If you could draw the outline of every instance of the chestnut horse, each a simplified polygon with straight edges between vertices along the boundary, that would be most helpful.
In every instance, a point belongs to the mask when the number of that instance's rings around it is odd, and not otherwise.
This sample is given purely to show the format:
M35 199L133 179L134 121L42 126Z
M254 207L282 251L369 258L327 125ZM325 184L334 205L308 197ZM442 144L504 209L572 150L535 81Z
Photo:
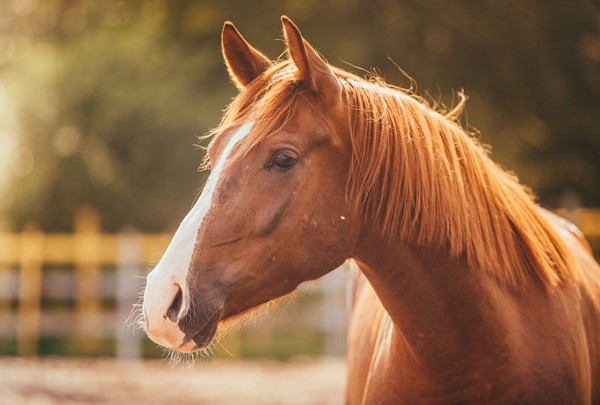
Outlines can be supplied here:
M143 305L147 333L154 342L176 351L190 352L207 347L224 322L294 290L303 281L317 279L351 258L364 275L357 283L349 337L348 403L415 403L580 404L600 403L600 268L577 228L538 206L529 191L513 176L492 162L485 149L456 123L451 114L438 113L413 95L377 80L368 81L327 64L288 18L282 19L289 60L273 62L247 43L231 23L223 25L222 50L230 76L241 91L227 109L207 153L212 172L197 202L182 222L164 256L148 276Z

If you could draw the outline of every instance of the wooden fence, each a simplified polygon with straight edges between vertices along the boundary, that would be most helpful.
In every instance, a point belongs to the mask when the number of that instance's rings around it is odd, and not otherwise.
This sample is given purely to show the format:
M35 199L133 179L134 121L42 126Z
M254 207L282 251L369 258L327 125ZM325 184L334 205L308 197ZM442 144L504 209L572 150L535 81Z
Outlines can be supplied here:
M75 214L74 233L56 233L44 234L34 226L28 226L19 234L0 233L0 268L4 273L5 287L3 297L5 302L16 299L18 304L16 318L17 355L36 355L40 336L42 288L44 266L68 266L74 270L74 283L70 286L75 303L75 317L66 323L75 323L74 332L93 352L94 346L98 345L97 338L107 326L102 308L101 277L102 266L114 266L117 280L113 297L117 307L118 321L124 321L130 312L132 305L137 302L143 283L144 270L160 257L171 238L171 234L139 234L133 231L127 231L117 234L101 234L98 215L93 209L83 208ZM118 343L118 347L127 346L126 334L121 334L124 341ZM18 273L16 284L10 276L16 269ZM10 296L15 283L17 288L17 297ZM124 328L118 327L110 328L119 331Z
M43 233L34 226L28 226L20 233L0 233L0 338L15 337L17 356L37 355L41 336L66 336L77 342L79 352L89 354L102 353L101 338L115 339L117 356L125 358L141 357L143 338L142 333L126 325L132 306L138 302L147 272L161 257L172 237L169 233L138 233L132 229L113 234L102 233L98 215L94 209L83 208L74 215L74 233ZM320 297L315 313L309 317L304 316L303 326L315 330L325 338L325 351L330 354L343 354L346 316L344 309L344 276L337 275L309 285L308 290L318 290ZM48 297L74 301L65 309L52 309L43 303ZM335 348L327 347L328 336L330 341L341 338ZM227 351L236 352L235 348L228 347ZM239 343L238 339L233 339L233 346ZM58 268L64 271L47 271Z
M93 352L98 343L98 336L111 333L117 342L117 354L121 357L140 357L140 338L122 326L137 300L147 269L158 260L170 241L172 235L163 233L142 234L129 229L115 235L101 232L98 215L93 209L85 208L75 214L74 233L56 233L44 234L34 226L27 227L20 233L0 233L0 292L0 300L15 302L16 311L11 310L11 305L4 305L4 315L12 313L12 318L0 319L0 334L16 334L17 355L37 355L40 336L45 328L55 330L62 324L69 324L71 332L88 346L89 352ZM75 303L74 307L62 321L51 321L44 326L42 319L42 307L44 268L50 266L68 266L72 268L74 281L68 287ZM343 277L329 277L317 284L324 296L319 316L320 330L335 341L344 336L345 318L343 290L344 284ZM579 209L559 212L578 225L596 248L600 249L600 209ZM108 266L114 268L113 284L103 287L102 268ZM108 311L101 305L105 295L104 288L114 300L115 306ZM325 348L328 353L343 353L343 344L330 348L326 340ZM17 324L11 330L11 323Z

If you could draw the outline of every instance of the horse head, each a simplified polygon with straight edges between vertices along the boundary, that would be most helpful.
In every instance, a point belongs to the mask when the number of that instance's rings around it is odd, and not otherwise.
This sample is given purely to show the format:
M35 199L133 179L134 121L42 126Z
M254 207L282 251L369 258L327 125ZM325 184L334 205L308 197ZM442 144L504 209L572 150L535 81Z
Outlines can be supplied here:
M165 254L147 278L143 307L147 332L151 339L168 348L186 352L206 347L212 340L220 324L262 304L289 293L304 281L317 278L341 265L351 255L358 236L359 225L346 198L346 188L353 147L345 140L349 125L339 79L290 20L282 18L289 59L275 64L251 46L229 21L224 25L222 33L222 50L230 76L241 91L230 106L208 149L211 173L199 198L176 232Z

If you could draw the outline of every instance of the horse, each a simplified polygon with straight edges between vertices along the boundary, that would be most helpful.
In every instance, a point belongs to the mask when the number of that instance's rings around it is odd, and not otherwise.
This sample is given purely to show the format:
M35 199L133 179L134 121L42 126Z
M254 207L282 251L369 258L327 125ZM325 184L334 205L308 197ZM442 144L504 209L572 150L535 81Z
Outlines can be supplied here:
M365 79L328 64L285 15L282 22L288 57L273 61L249 44L230 21L222 29L222 51L230 77L239 90L215 131L206 155L211 172L199 198L182 221L163 257L148 275L143 300L146 333L155 342L174 351L188 353L208 347L217 332L234 319L295 290L300 283L319 278L349 260L360 270L356 283L348 340L347 404L444 404L461 403L600 404L600 268L578 228L541 207L520 180L491 160L487 149L461 126L454 111L443 113L408 91L377 79Z

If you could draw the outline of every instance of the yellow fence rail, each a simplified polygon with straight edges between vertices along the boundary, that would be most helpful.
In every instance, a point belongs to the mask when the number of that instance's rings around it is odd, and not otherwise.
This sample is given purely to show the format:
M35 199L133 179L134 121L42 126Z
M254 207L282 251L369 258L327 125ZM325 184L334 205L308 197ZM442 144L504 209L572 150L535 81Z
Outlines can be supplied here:
M75 218L75 233L54 233L42 234L35 227L29 226L22 232L18 234L10 233L0 233L0 265L12 265L19 264L24 260L37 260L50 265L71 264L78 263L82 265L111 265L117 263L120 239L122 234L108 234L100 233L98 217L94 210L86 209L78 212ZM158 259L170 241L172 234L164 233L138 234L142 241L141 246L140 259L142 263L152 263Z

